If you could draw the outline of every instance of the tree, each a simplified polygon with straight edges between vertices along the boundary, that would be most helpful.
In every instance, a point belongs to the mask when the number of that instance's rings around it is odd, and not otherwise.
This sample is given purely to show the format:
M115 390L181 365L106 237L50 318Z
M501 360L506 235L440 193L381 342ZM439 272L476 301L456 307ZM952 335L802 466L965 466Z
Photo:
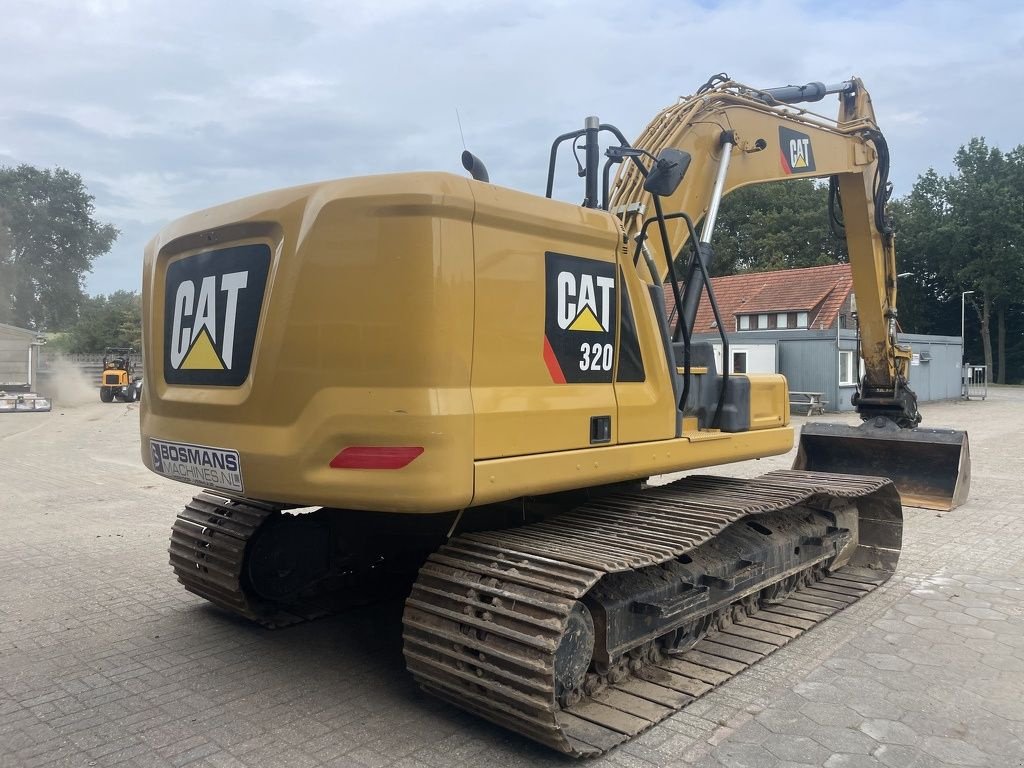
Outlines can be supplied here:
M898 285L899 324L906 331L912 333L958 335L960 314L959 295L951 289L939 266L938 255L947 248L949 223L944 181L932 169L920 176L909 195L891 202L888 208L896 233L895 247L898 273L911 273L900 279Z
M974 138L955 154L956 172L943 178L932 169L920 176L909 195L890 206L897 228L897 255L900 270L912 272L910 291L900 290L900 316L903 327L920 332L959 334L961 291L974 291L970 305L977 314L985 363L999 384L1006 382L1011 370L1019 372L1017 334L1009 334L1011 348L1007 348L1008 328L1021 328L1019 321L1024 278L1024 219L1024 146L1006 155L996 148L989 148L983 138ZM997 345L993 355L990 325L996 319Z
M15 168L0 167L0 208L4 209L9 240L6 262L0 249L0 267L4 272L0 288L0 307L9 306L11 321L16 325L33 328L65 329L73 324L85 295L81 285L95 258L109 250L119 233L112 225L99 222L94 218L94 197L88 193L80 175L59 167L52 170L22 165Z
M85 298L81 306L79 318L68 334L68 350L74 353L85 353L102 352L107 346L113 346L141 348L141 299L138 293L121 290L107 296L101 295Z
M7 223L8 219L6 212L0 207L0 322L9 324L13 322L13 310L12 293L9 287L13 285L13 272L11 238L10 230Z
M1024 209L1024 145L1006 155L997 148L989 148L984 138L975 138L960 148L955 157L956 172L945 183L948 218L949 247L940 257L940 268L957 290L976 290L975 306L981 326L985 363L1000 384L1006 382L1006 320L1008 308L1019 301L1024 287L1024 252L1024 221L1021 214ZM998 368L994 370L990 328L993 311L997 321L997 358Z
M720 275L815 266L847 261L846 243L831 233L827 220L828 186L809 180L788 180L781 182L764 183L741 188L723 199L717 220L713 240L716 258L711 274Z

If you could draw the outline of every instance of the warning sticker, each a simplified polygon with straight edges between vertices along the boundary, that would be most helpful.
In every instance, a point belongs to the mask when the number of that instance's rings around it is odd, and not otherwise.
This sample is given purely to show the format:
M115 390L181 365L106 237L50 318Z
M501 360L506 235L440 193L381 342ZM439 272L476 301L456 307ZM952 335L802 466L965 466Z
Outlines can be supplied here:
M237 451L183 443L150 439L150 445L154 471L169 478L177 481L205 487L243 493L244 489L239 458Z

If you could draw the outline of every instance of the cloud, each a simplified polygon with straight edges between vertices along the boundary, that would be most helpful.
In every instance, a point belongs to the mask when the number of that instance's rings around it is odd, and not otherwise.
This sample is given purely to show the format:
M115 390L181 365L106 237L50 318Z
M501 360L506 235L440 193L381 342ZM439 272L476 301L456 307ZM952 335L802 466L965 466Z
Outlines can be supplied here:
M112 253L98 260L87 287L96 293L138 287L142 246L166 222L189 211L264 190L332 177L392 171L438 169L461 173L458 109L468 147L483 158L496 183L542 193L551 139L594 113L634 137L660 109L722 69L743 82L764 86L863 76L890 144L897 195L907 192L918 174L931 167L948 172L955 149L977 134L1005 148L1019 143L1024 106L1008 97L1024 79L1024 12L1016 3L870 2L855 5L744 0L731 3L590 0L586 3L542 0L439 0L251 2L242 7L216 3L100 0L78 3L39 0L5 7L5 43L0 52L0 162L64 166L82 173L97 199L97 210L123 231ZM573 163L568 157L559 171L558 193L567 200L580 199ZM814 106L831 114L831 102Z

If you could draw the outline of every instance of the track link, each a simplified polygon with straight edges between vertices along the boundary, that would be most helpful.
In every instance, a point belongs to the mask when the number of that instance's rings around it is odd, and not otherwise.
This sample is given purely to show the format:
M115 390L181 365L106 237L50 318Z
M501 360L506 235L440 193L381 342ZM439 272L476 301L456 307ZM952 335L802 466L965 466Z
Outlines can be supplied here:
M783 471L748 480L696 476L662 487L604 497L551 520L515 529L458 536L428 559L407 602L404 617L404 649L408 668L425 690L449 702L560 751L578 757L598 755L626 741L679 710L881 584L891 575L899 555L902 522L899 496L888 479ZM858 546L848 566L829 574L820 561L797 576L801 587L777 603L758 606L756 589L736 605L712 606L715 628L684 653L667 658L650 647L594 682L568 698L556 688L556 657L570 628L574 607L606 575L658 565L686 554L745 517L807 505L828 505L843 501L856 503L859 514Z
M287 626L324 615L325 611L312 607L290 606L287 610L261 600L248 589L244 570L247 546L258 529L270 518L281 513L281 507L256 501L231 499L205 492L194 497L178 515L173 526L169 550L170 562L179 581L187 590L235 614L271 628Z

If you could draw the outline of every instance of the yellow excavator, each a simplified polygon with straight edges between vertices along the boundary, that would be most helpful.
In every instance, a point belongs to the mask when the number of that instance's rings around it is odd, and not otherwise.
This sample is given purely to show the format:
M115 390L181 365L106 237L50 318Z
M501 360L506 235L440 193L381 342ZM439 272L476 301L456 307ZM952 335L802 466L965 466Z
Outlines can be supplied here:
M596 117L554 140L544 198L491 184L482 162L467 151L462 160L472 179L445 173L410 173L330 181L257 195L179 219L147 245L144 267L144 357L149 393L140 410L144 462L158 474L203 488L173 523L170 562L184 587L235 614L279 627L404 590L404 658L419 684L431 694L572 756L599 755L657 723L883 583L898 564L902 533L901 499L950 508L966 499L970 466L965 432L923 429L908 378L910 350L897 342L894 238L887 216L889 152L861 80L757 90L720 75L657 116L634 143ZM787 453L794 444L785 377L719 372L711 344L692 338L699 302L710 302L725 349L734 319L720 317L708 276L716 218L723 195L744 185L784 178L830 178L830 219L846 237L854 279L864 373L855 402L863 426L805 425L797 467L749 479L693 475L665 485L648 485L651 476ZM577 155L585 186L582 206L552 199L557 155L568 143ZM797 105L835 95L839 118L825 118ZM669 283L678 321L670 326L662 298Z

